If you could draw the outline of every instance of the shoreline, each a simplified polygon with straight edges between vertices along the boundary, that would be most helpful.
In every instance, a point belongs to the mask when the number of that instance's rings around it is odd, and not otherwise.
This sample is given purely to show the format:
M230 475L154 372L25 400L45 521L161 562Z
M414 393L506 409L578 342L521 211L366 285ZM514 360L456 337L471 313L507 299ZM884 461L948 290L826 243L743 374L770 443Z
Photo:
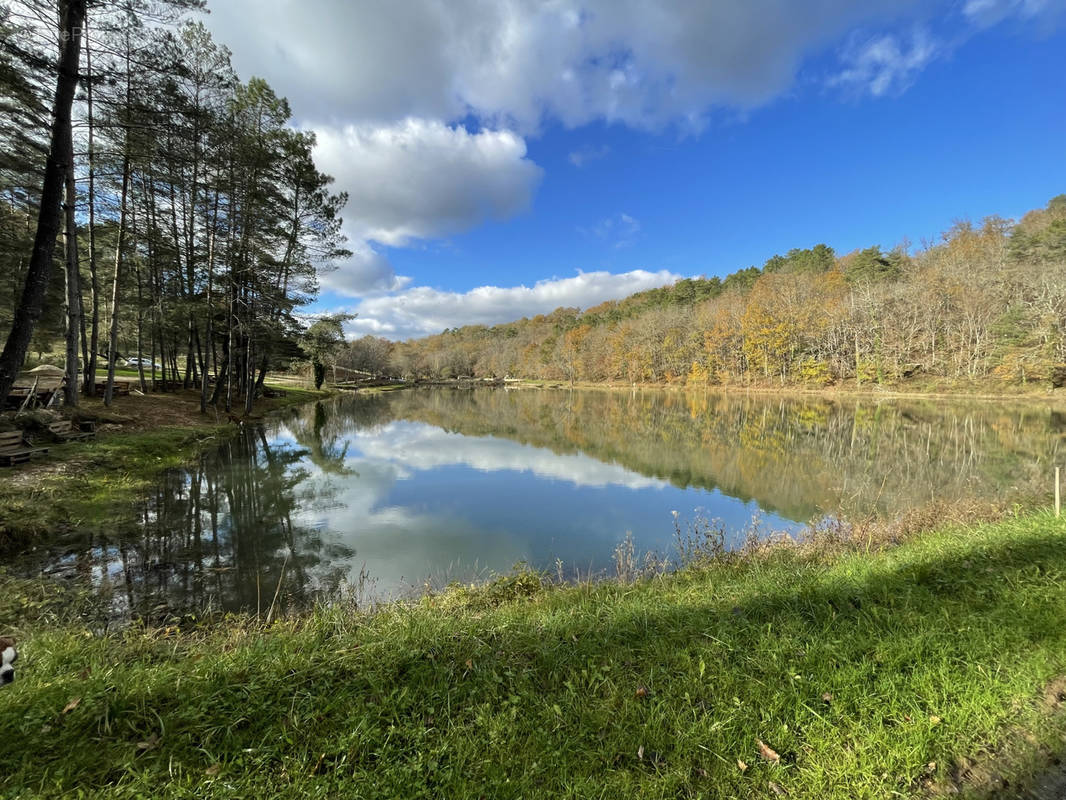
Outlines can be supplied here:
M116 398L111 409L105 409L98 398L81 398L81 404L68 417L95 421L99 430L94 440L69 443L48 444L49 454L0 472L4 479L0 488L0 553L24 545L40 535L61 533L76 525L122 524L121 514L166 471L186 465L225 436L234 434L240 427L226 419L225 412L210 408L205 416L199 413L199 390L177 390L173 392ZM291 407L331 396L334 392L269 385L279 396L257 401L254 421Z
M352 390L362 392L395 390L425 387L532 389L611 391L655 391L681 393L701 393L739 395L760 395L803 398L889 400L937 400L991 402L1016 401L1026 403L1041 402L1066 406L1066 389L1046 389L1012 393L981 392L977 393L964 390L948 390L926 391L902 389L870 389L838 386L818 387L784 386L780 387L759 385L743 386L728 384L697 386L682 384L658 383L576 382L524 379L509 381L494 379L441 379L399 382L385 386L362 387L344 387L340 390Z

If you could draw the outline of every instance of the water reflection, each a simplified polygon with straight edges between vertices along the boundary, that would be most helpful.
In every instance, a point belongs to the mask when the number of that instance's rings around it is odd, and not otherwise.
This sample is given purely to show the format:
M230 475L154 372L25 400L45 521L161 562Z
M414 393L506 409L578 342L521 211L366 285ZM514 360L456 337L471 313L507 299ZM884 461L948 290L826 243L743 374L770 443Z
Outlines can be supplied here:
M737 533L759 512L767 528L791 528L836 508L893 512L935 498L968 495L1003 499L1040 485L1060 451L1066 418L1052 409L1030 406L802 401L711 394L427 389L373 396L351 395L299 409L267 426L247 430L187 470L171 472L140 506L135 527L121 535L86 532L26 555L17 567L24 572L48 571L86 582L109 601L116 615L152 616L209 608L253 610L301 604L368 571L380 596L395 594L430 577L467 579L521 562L552 570L558 558L569 572L602 570L610 565L614 547L631 531L639 550L670 551L673 534L671 510L721 519Z

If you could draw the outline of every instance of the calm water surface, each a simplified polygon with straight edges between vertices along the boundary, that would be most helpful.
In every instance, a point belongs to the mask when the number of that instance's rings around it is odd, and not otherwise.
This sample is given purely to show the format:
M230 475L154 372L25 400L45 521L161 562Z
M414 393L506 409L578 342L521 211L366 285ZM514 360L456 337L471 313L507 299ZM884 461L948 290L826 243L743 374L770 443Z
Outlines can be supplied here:
M407 592L424 584L482 578L522 563L572 576L611 569L615 548L631 533L637 551L675 555L674 511L683 529L697 519L720 520L738 541L755 518L761 532L796 530L820 515L845 509L890 513L935 499L968 496L1003 499L1041 488L1062 449L1066 415L1041 405L801 400L697 393L433 388L369 396L351 395L297 409L224 445L191 469L171 472L139 509L139 523L123 534L81 533L23 555L15 565L24 574L44 572L88 584L120 616L216 609L266 609L277 590L281 604L294 605L360 582L379 599Z

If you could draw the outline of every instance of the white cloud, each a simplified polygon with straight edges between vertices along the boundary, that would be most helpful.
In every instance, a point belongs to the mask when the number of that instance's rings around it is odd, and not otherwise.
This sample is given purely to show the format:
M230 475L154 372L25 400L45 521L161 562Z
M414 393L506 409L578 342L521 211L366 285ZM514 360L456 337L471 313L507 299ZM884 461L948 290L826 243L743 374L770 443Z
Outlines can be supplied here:
M527 157L525 140L509 130L485 130L475 133L437 121L410 118L386 127L368 124L338 127L317 124L316 164L336 178L337 186L350 196L344 215L350 229L361 239L401 247L414 241L459 233L489 219L503 219L527 210L543 171Z
M615 121L645 129L675 123L698 126L712 105L751 107L765 102L790 87L802 57L830 43L856 25L888 23L920 4L915 0L750 0L740 3L679 0L429 0L345 2L341 0L228 0L218 3L208 23L233 50L235 63L243 75L262 74L296 104L297 113L306 118L352 120L389 124L412 116L454 121L472 115L483 121L533 132L548 118L572 127L596 120Z
M581 453L563 454L493 436L475 437L449 432L431 425L406 421L391 423L367 432L360 432L349 438L365 457L395 464L405 470L427 470L450 465L463 465L487 472L511 471L532 473L538 477L566 481L576 486L601 488L613 485L635 489L664 488L670 485L661 479L645 476L613 463L606 463Z
M1023 20L1030 20L1041 18L1054 22L1055 17L1061 17L1066 10L1066 3L1061 0L966 0L963 13L969 21L976 25L983 27L994 25L1010 17L1017 17Z
M844 69L830 80L830 84L855 89L879 97L889 93L902 91L909 87L918 73L939 53L939 45L925 30L916 29L907 40L893 35L880 35L852 45L847 48L842 59L846 65Z
M318 167L335 178L337 188L349 193L349 201L344 211L345 229L354 256L335 271L321 276L324 287L355 297L377 291L393 291L403 288L409 279L397 276L385 256L373 247L374 242L396 247L462 232L488 220L508 218L529 208L543 171L527 157L524 139L508 130L470 132L461 126L449 126L439 121L407 119L392 125L315 125L317 142L314 153Z
M337 265L336 269L320 273L320 282L323 287L339 294L354 297L375 293L395 291L401 290L410 284L411 279L404 276L397 276L392 266L386 257L372 248L368 243L349 233L348 249L352 251L352 257L345 262Z
M463 293L444 291L428 287L413 287L392 295L365 298L352 309L359 316L345 326L349 335L360 336L368 333L393 339L402 339L438 333L444 329L471 324L493 325L548 312L560 307L587 307L649 289L671 284L683 276L664 270L656 271L635 270L615 275L605 271L582 272L573 277L539 281L531 287L523 286L512 287L482 286Z

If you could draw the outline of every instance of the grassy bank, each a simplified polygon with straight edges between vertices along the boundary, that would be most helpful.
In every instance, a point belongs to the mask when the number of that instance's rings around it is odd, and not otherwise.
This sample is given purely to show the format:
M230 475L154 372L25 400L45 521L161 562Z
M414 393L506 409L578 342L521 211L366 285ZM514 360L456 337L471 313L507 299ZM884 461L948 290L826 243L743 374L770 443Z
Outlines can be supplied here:
M39 442L50 449L48 453L28 464L0 470L0 548L32 539L39 534L95 525L117 526L123 523L134 502L152 486L163 471L186 463L236 429L223 413L210 409L206 415L199 414L199 392L181 390L169 393L116 397L110 410L98 399L84 397L74 416L96 422L98 434L95 440L52 444L43 436ZM274 387L278 396L258 400L254 413L258 416L326 396L326 392Z
M371 613L337 606L268 627L243 619L192 632L137 630L101 637L40 615L49 602L21 603L2 590L0 612L22 639L19 681L0 693L0 796L27 798L81 794L102 797L639 797L842 798L920 797L961 788L975 796L1003 796L1046 769L1049 755L1064 750L1066 650L1066 530L1060 519L1038 515L929 532L885 551L780 548L742 560L712 563L641 581L554 588L527 574L474 590L460 589Z

